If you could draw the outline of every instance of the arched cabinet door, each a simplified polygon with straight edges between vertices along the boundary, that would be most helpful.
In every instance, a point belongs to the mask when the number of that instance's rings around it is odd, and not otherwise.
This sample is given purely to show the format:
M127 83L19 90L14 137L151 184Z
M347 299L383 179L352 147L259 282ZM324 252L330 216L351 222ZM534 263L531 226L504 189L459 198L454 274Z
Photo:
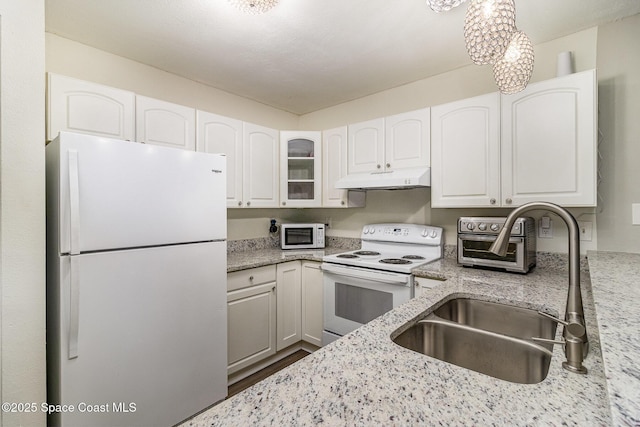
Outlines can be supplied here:
M135 93L65 76L49 73L47 92L48 99L47 118L47 140L53 140L60 131L67 131L88 134L116 139L135 140Z
M136 140L143 143L167 146L195 151L195 109L172 103L142 96L136 96Z

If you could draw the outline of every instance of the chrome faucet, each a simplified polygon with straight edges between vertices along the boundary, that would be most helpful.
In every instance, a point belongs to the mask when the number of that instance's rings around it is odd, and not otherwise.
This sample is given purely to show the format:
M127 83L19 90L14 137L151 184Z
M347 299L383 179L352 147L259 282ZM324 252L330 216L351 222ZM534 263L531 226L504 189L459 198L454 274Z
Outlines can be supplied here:
M574 217L565 209L557 205L546 202L531 202L523 205L513 210L507 218L503 228L488 251L500 256L506 256L507 249L512 228L516 219L531 210L547 210L560 216L567 226L569 233L568 251L569 269L569 284L565 315L564 321L551 317L564 326L563 331L564 341L545 340L538 337L533 340L551 343L563 344L567 360L561 365L566 369L572 372L586 374L587 370L582 363L588 352L588 339L585 326L583 306L580 285L580 252L579 227Z

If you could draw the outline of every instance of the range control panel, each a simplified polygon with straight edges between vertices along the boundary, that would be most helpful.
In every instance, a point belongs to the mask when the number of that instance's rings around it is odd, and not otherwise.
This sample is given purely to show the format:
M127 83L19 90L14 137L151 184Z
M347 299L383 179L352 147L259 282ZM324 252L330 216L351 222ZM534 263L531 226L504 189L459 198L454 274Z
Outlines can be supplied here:
M385 241L389 242L429 244L437 245L441 244L443 237L443 229L440 227L427 225L413 224L370 224L364 226L360 237L364 240Z

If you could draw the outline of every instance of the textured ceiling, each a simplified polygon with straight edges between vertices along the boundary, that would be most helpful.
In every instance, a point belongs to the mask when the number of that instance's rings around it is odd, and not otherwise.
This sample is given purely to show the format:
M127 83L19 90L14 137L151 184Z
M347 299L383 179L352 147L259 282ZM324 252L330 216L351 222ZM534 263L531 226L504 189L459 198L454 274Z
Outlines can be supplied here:
M303 114L418 80L469 64L462 34L466 5L446 13L436 14L421 0L283 0L273 9L264 15L243 15L225 0L46 0L46 30L51 33L185 77L292 113ZM517 26L529 35L534 45L607 22L640 13L640 0L517 0Z

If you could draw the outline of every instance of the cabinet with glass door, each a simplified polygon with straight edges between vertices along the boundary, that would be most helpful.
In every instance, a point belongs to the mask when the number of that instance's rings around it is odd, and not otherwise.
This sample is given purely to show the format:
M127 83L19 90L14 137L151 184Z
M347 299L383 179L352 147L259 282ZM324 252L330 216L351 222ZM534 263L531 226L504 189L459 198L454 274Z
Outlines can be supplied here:
M281 138L281 185L280 190L282 207L321 207L321 181L320 177L322 152L321 147L321 131L281 131Z

